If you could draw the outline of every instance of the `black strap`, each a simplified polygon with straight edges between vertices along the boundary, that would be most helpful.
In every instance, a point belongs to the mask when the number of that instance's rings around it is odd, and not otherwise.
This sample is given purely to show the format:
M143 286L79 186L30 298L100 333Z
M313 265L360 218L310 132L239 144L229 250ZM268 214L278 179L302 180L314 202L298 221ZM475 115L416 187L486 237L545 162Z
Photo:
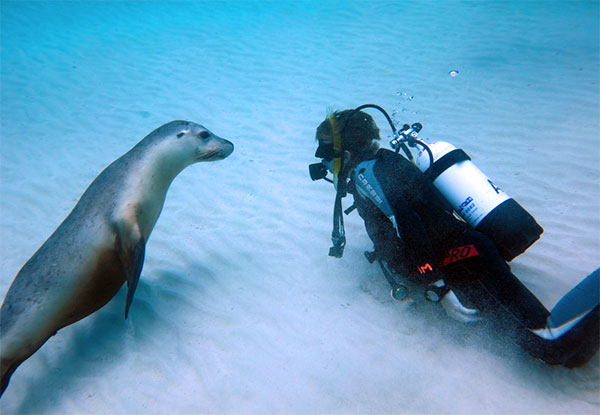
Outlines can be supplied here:
M344 214L348 215L357 208L356 203L353 203L352 205L345 210L344 209Z
M346 241L344 228L342 206L341 200L345 192L339 189L336 193L336 198L334 206L332 239L333 245L330 249L329 255L338 258L342 257Z
M457 163L472 159L461 149L454 149L442 157L430 166L425 173L426 175L432 182L438 178L442 173L453 165Z

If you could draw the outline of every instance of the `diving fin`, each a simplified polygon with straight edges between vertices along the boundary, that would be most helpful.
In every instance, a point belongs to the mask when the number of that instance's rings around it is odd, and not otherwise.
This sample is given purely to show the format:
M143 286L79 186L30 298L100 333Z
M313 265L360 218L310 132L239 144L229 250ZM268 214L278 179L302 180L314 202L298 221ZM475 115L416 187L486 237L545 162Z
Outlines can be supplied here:
M552 328L558 328L575 319L587 313L600 303L600 268L593 272L577 285L563 297L561 299L552 310L548 326Z
M525 341L531 354L551 364L563 365L570 368L583 366L599 352L600 343L600 268L589 275L563 297L552 310L546 327L535 330L529 330L534 336Z

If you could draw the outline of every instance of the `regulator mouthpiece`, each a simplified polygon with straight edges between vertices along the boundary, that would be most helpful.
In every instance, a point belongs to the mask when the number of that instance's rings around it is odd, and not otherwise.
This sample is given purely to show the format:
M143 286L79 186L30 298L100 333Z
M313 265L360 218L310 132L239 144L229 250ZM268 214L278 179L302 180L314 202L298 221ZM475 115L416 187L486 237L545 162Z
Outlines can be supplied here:
M309 165L309 173L312 180L314 181L318 180L323 179L327 176L328 170L326 166L322 163L315 163Z

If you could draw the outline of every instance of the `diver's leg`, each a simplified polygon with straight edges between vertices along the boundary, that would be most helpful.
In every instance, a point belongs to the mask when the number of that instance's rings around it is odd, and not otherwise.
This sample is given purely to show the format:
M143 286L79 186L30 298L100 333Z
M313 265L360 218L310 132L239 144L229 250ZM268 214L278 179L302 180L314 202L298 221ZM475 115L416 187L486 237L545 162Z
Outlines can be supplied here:
M570 325L566 324L559 328L549 319L550 313L541 303L512 273L509 267L499 255L492 243L486 236L474 231L467 231L457 242L457 246L473 244L480 254L455 263L442 269L448 276L448 282L467 295L476 306L491 315L497 326L503 333L510 336L516 343L533 356L550 364L578 367L586 363L598 352L600 340L600 313L598 305L592 305L589 312L583 314ZM590 281L597 283L597 275L592 274L579 285L590 285ZM559 315L574 307L570 304L559 311ZM580 297L575 297L575 303L580 303Z
M466 231L455 243L455 246L462 246L473 245L479 254L456 262L443 268L443 272L448 276L448 283L467 296L478 308L494 314L510 327L516 319L519 325L533 329L545 327L550 313L546 308L511 271L509 266L503 259L490 239L486 236L474 230Z

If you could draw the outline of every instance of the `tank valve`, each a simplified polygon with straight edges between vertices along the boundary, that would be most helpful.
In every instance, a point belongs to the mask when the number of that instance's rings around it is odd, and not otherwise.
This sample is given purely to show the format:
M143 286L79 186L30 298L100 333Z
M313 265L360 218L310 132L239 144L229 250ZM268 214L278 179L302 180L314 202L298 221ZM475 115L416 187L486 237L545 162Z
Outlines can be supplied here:
M422 124L418 123L413 123L412 125L404 124L402 128L398 131L396 133L394 137L390 142L390 146L397 151L400 147L403 142L407 142L410 147L415 147L418 135L422 128Z

